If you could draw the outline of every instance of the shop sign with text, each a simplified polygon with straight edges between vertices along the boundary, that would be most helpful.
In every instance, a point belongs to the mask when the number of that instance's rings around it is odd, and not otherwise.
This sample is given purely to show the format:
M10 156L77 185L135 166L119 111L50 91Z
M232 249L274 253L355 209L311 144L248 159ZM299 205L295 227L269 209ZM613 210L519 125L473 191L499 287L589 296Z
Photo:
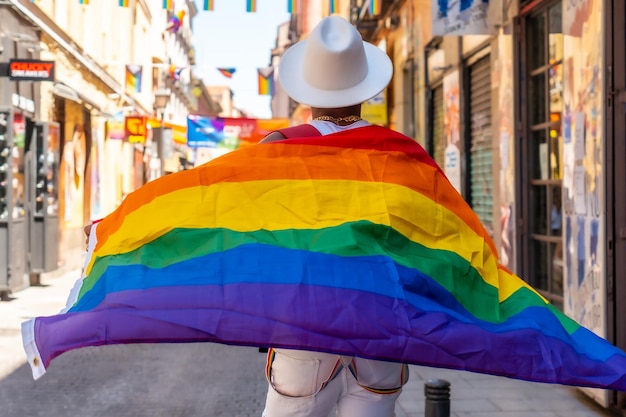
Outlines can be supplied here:
M54 61L45 61L30 59L11 59L9 63L9 79L17 81L54 81L55 63Z
M147 118L144 116L127 116L125 119L125 131L126 137L129 143L138 143L143 144L146 142L147 132Z

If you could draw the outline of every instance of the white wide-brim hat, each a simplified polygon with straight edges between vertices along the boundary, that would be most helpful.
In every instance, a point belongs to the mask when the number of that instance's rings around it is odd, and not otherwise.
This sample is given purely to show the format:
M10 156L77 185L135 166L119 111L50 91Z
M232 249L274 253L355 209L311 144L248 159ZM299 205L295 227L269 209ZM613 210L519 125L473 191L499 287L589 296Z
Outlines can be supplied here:
M338 16L330 16L325 18L313 29L308 38L295 44L284 53L279 65L279 80L288 95L296 102L318 108L335 108L346 107L365 102L380 93L390 82L393 72L393 65L386 53L372 44L363 41L357 29L346 20Z

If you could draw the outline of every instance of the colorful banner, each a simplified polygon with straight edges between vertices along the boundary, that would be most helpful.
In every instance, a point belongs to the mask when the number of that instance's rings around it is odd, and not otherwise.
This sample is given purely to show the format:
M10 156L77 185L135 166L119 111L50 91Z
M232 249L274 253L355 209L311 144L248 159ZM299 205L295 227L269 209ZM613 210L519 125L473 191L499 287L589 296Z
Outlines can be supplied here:
M256 0L247 0L247 3L246 8L247 12L256 12L257 10L257 4Z
M129 7L129 1L131 0L119 0L119 6L125 8Z
M165 9L169 11L173 10L174 6L174 1L172 0L163 0L163 9Z
M369 10L370 15L374 16L376 15L380 15L382 11L382 0L368 0L370 1Z
M187 146L194 148L224 148L230 150L234 150L252 144L257 143L268 134L273 131L289 126L289 119L263 119L210 117L198 115L189 115L187 119Z
M125 135L124 128L124 119L120 120L116 118L117 119L111 119L106 122L106 135L107 139L124 139Z
M287 9L288 13L297 13L297 0L287 0Z
M213 11L214 9L214 0L204 0L203 5L203 10L208 11Z
M142 75L142 66L129 64L130 65L126 65L125 76L125 87L127 93L141 93Z
M227 78L232 78L232 77L236 71L236 69L234 68L217 68L217 69L221 74Z
M79 4L84 5L89 5L89 0L79 0Z
M270 66L271 67L260 68L257 70L258 74L258 95L273 95L274 89L274 80L273 78L274 68Z
M496 30L494 26L488 22L488 18L487 14L489 6L489 0L465 0L461 1L445 0L431 0L432 22L432 32L434 36L457 35L488 35L495 34Z

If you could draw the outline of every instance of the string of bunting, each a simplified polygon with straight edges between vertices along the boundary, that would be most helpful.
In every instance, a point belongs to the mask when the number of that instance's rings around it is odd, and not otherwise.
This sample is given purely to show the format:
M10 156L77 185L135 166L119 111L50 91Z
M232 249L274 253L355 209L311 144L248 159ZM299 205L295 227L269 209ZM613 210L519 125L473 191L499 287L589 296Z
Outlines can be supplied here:
M369 0L369 11L370 15L379 15L382 11L382 0ZM298 12L300 0L286 0L287 4L287 12L293 14ZM340 0L328 0L328 13L331 14L338 13L340 9ZM202 0L203 10L206 11L215 11L215 0ZM257 0L246 0L246 11L252 13L257 11ZM174 0L161 0L163 9L170 11L174 11ZM130 0L118 0L119 7L128 8L130 5ZM78 0L80 5L90 5L90 0ZM32 3L36 3L41 0L30 0Z

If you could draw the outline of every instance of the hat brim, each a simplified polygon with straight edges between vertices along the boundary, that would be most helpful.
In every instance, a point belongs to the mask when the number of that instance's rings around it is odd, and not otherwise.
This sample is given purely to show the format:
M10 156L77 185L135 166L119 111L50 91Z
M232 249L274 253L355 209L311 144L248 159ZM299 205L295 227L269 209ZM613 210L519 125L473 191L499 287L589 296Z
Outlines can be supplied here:
M307 39L290 47L281 58L278 77L279 81L286 92L292 99L302 104L318 108L337 108L346 107L365 102L380 93L389 83L393 74L393 66L391 60L382 50L367 42L363 42L368 68L368 72L365 78L358 84L346 89L338 90L328 90L317 88L307 83L303 77L303 64Z

